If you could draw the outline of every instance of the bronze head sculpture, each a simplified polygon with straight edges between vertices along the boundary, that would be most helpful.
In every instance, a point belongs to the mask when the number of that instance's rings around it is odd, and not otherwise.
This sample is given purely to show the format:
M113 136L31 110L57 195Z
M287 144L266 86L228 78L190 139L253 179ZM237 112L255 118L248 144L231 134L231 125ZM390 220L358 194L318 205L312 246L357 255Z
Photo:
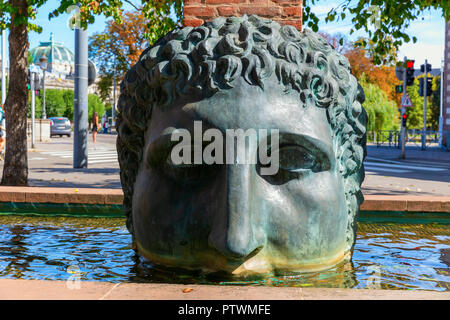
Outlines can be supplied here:
M364 93L351 73L348 60L336 51L320 36L308 30L301 33L294 28L254 16L218 18L199 27L186 27L172 31L143 52L138 62L127 73L121 85L117 124L118 134L117 143L127 224L139 253L156 264L208 271L223 271L237 275L288 272L302 272L323 270L351 258L356 232L356 217L363 199L360 186L364 178L365 136L367 117L363 107ZM223 132L231 128L279 130L279 170L271 176L261 175L258 164L202 164L178 165L169 160L174 144L168 134L179 128L192 130L196 121L202 121L204 129L215 128Z

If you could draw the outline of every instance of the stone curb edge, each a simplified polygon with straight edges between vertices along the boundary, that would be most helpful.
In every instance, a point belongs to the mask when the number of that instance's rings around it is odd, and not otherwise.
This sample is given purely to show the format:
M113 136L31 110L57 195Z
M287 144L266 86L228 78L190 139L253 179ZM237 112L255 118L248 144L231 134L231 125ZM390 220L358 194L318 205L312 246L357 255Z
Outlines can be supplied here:
M60 300L126 300L131 299L144 300L244 300L248 301L255 300L302 300L306 299L323 300L433 300L450 300L450 292L442 292L419 290L390 290L323 288L279 287L249 286L233 286L203 285L192 284L186 285L179 284L119 283L81 281L79 289L74 290L68 286L66 281L28 280L18 279L0 279L0 300L7 299L13 299L26 300L30 299L45 300L55 299ZM192 289L186 293L185 288Z
M0 202L27 203L61 203L96 204L108 205L117 204L122 204L123 198L123 193L121 189L80 188L60 188L38 187L28 187L0 186ZM441 212L450 213L450 196L424 196L402 195L388 196L390 195L365 195L365 200L361 207L361 211L383 211L406 212Z
M103 204L107 205L116 204L122 204L123 200L123 193L121 189L80 188L59 188L37 187L24 187L0 186L0 202L31 203L58 203L62 204L66 203L89 204Z

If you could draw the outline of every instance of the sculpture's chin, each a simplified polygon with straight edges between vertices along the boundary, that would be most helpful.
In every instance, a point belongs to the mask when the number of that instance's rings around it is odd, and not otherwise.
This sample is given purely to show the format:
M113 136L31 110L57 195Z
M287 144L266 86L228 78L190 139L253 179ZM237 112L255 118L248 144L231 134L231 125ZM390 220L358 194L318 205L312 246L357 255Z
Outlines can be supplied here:
M253 276L258 275L262 276L275 274L280 275L285 274L300 273L317 272L329 269L345 261L350 260L351 254L342 250L333 255L327 257L323 257L300 263L277 256L263 250L261 252L245 261L241 261L227 258L214 252L206 252L192 260L172 256L155 254L146 250L136 241L136 246L139 252L143 257L156 264L171 267L175 267L190 270L201 270L206 273L219 272L223 272L234 277Z
M299 262L271 256L270 254L265 255L263 252L249 259L243 263L237 268L231 274L238 276L243 276L257 274L275 274L280 275L285 274L300 273L317 272L329 269L351 258L350 253L347 253L343 250L331 256L319 258L312 260Z

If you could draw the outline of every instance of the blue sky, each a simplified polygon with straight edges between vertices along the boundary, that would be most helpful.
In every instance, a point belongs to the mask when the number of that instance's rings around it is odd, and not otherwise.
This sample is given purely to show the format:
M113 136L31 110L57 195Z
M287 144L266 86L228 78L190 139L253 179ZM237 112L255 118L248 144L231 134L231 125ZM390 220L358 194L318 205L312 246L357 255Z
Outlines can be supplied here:
M404 55L416 60L416 69L427 58L434 68L439 68L444 54L444 46L445 24L440 11L436 10L430 10L424 12L418 20L412 23L407 30L409 34L416 36L419 41L415 44L411 43L403 45L400 49L399 59L402 59ZM74 31L70 30L66 24L70 14L63 14L49 21L48 16L49 12L58 6L58 1L54 0L49 0L39 11L37 17L37 23L43 27L43 31L40 35L32 31L29 35L30 45L30 49L38 45L40 41L48 41L51 32L53 32L55 41L62 42L70 49L74 50ZM348 35L351 27L351 22L348 18L342 21L325 24L323 21L326 14L329 10L339 4L342 1L327 0L323 0L313 7L313 11L321 17L320 30L331 34L340 33ZM95 23L89 26L88 33L90 35L104 30L106 20L103 16L96 17ZM359 36L365 36L364 32L357 32L349 38L353 40ZM125 8L129 9L131 7L127 6Z

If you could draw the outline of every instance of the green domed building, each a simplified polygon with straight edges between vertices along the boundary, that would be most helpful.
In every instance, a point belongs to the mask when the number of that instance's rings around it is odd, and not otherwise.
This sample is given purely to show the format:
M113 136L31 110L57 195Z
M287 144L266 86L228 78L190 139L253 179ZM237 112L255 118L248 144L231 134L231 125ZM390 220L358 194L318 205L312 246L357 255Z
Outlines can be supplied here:
M64 79L73 75L74 71L74 64L75 60L74 53L69 49L63 45L63 43L54 41L52 32L50 35L50 40L46 42L40 42L39 46L34 48L29 51L35 65L40 65L39 59L44 55L47 57L48 61L46 72L48 72L47 75L52 76L56 78Z

